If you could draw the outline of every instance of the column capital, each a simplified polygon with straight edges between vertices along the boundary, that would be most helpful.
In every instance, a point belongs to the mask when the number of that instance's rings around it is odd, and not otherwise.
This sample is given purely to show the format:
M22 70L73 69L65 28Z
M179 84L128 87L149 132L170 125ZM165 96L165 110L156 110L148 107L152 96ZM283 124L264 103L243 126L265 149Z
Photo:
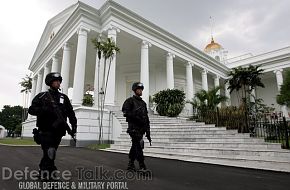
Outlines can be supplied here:
M216 79L219 80L221 78L220 75L215 74L217 75L213 76L215 80Z
M142 44L141 42L142 48L147 48L152 46L151 43L145 40L142 40Z
M107 29L108 33L110 31L115 31L113 32L119 33L120 31L120 30L117 26L113 25L110 25Z
M202 75L203 74L207 74L208 72L208 70L204 68L205 69L201 70Z
M102 35L102 33L107 31L107 32L111 31L111 32L115 31L113 32L118 33L121 31L120 28L112 24L105 26L101 31L100 35L101 33Z
M48 67L49 67L49 66L51 62L46 62L43 66L43 68Z
M167 52L167 57L174 58L175 58L175 55L173 53L169 52Z
M194 67L194 63L189 61L184 63L186 64L185 65L188 67Z
M283 72L283 69L277 69L272 72L275 73L275 74Z
M45 68L41 68L38 72L37 75L43 75L44 69Z
M62 48L63 48L64 51L70 51L73 46L73 44L69 42L65 42Z
M34 74L36 75L32 76L32 80L37 80L38 74Z
M83 35L87 36L87 33L90 32L90 29L87 28L83 26L80 26L77 31L78 36L79 35Z
M52 59L59 59L61 57L57 54L54 54L52 57Z

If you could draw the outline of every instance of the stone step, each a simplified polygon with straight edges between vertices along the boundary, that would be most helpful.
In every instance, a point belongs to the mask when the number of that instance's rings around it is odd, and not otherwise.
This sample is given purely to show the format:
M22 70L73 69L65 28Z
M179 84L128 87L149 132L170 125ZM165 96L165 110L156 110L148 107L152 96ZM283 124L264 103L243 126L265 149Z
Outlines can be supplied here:
M152 138L152 141L155 142L188 142L186 143L193 142L213 142L211 143L220 142L218 143L225 142L238 142L242 143L247 142L253 142L257 143L264 142L264 139L260 138L240 137L232 137L214 138L216 137L208 138L181 138L169 137L171 138L166 137L162 138L158 137L159 138ZM129 142L131 141L129 135L128 136L117 139L116 142L121 141Z
M240 156L246 156L263 157L263 161L265 159L272 161L274 160L277 161L288 161L290 165L290 151L280 150L257 149L249 148L251 149L245 148L207 148L179 147L170 147L154 146L150 146L145 148L145 152L161 152L182 153L191 154L197 156L202 156L213 155L217 156L222 155L229 156L233 156L233 158ZM130 147L130 145L112 145L111 148L116 150L121 149L125 149L129 151Z
M225 129L227 128L221 127L190 127L186 127L180 126L176 128L170 127L161 127L151 126L150 129L151 132L166 132L177 131L181 133L186 133L190 131L224 131L222 132L229 131ZM122 130L125 131L127 130L128 126L122 126Z
M223 130L184 130L181 132L185 132L183 133L187 134L199 135L206 134L212 135L217 134L238 134L236 130L227 130L229 131ZM151 134L154 135L179 135L182 133L180 133L181 131L179 130L152 130L151 128ZM122 134L127 134L127 128L126 130L122 130Z
M160 134L151 133L151 137L152 139L163 138L182 138L180 139L187 138L221 138L232 137L232 138L236 137L240 138L245 137L249 137L249 134L236 133L232 134L222 133L224 134L192 134L188 133L182 134L164 134L160 133ZM129 135L124 133L120 135L120 138L125 138Z
M151 152L149 153L145 152L145 156L170 159L187 161L192 162L208 163L213 164L232 166L239 167L248 168L261 169L277 171L290 172L290 163L288 162L276 161L270 161L258 159L255 159L255 157L247 157L245 156L241 157L241 156L234 158L234 159L228 156L219 156L221 157L213 156L197 156L190 154L168 153ZM128 154L128 150L118 149L119 150L111 149L104 149L104 151L107 151L123 153Z
M196 142L192 143L184 142L176 142L172 143L168 142L154 142L153 144L154 146L169 147L186 147L191 148L189 147L196 148L239 148L252 149L250 148L257 149L281 150L281 144L279 143L263 143L265 142L260 143L248 142L243 143L233 142L223 142L225 143L219 142L212 143L210 142ZM118 145L131 146L131 141L118 141L111 145ZM145 147L149 147L149 143L145 138Z
M169 123L171 122L167 123L161 122L159 123L150 123L150 127L175 127L173 128L182 127L215 127L215 125L207 125L199 123L191 124L193 123ZM124 126L128 126L128 123L126 122L121 122L121 125Z
M173 130L174 131L178 130L182 132L182 131L193 130L221 130L226 131L226 128L222 127L218 127L208 126L207 127L201 126L203 127L195 126L174 126L176 127L168 126L150 126L150 129L154 131L154 130L157 131L166 131ZM128 126L126 125L124 126L122 126L123 131L124 130L128 128Z

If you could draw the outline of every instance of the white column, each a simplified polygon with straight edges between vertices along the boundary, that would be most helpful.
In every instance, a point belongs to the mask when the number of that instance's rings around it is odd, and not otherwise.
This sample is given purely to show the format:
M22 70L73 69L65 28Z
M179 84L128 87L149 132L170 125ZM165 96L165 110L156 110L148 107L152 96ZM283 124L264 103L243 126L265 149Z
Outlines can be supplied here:
M109 72L107 87L106 92L105 104L107 105L111 105L111 106L115 105L115 98L116 80L116 51L115 54L112 60ZM117 41L117 32L121 32L120 31L119 29L115 27L111 27L108 31L108 38L111 38L114 43L115 41L115 45ZM109 69L109 59L107 63L107 69ZM106 70L106 75L107 77L108 70Z
M36 94L36 88L37 82L37 78L35 75L32 79L32 87L30 97L30 101L31 103L33 99Z
M208 91L208 85L207 74L207 70L205 69L203 69L202 74L202 88L203 90Z
M62 89L62 93L68 95L69 79L70 68L71 58L71 44L70 44L67 42L66 42L63 47L63 57L61 67L61 75L63 80L62 81L61 87Z
M48 73L49 75L50 71L48 63L47 62L44 66L44 71L42 85L42 91L41 89L42 92L46 91L49 87L45 84L45 79Z
M193 64L190 62L189 61L186 65L186 90L187 88L186 92L186 96L187 100L192 100L192 99L194 96L193 79L192 70Z
M192 70L193 64L190 62L189 61L186 65L186 98L188 101L192 101L194 96L194 92L193 79ZM188 111L188 114L191 115L193 114L193 108L191 104L186 104L186 107Z
M275 70L274 72L276 75L277 86L279 93L280 91L281 86L283 83L283 78L282 71L284 70L280 69L279 70Z
M230 90L228 89L229 85L229 84L227 81L225 84L225 96L228 98L226 102L226 106L230 106L231 105L231 101Z
M273 72L276 74L276 78L278 91L280 94L281 86L282 84L283 86L283 73L282 75L283 69L278 69ZM284 104L282 107L281 105L281 111L284 113L282 114L286 117L290 117L288 115L288 111L286 106Z
M41 92L42 88L43 74L43 70L40 70L38 74L37 81L36 92L35 96L36 95Z
M149 102L149 49L147 48L151 47L151 45L150 43L146 41L142 41L141 50L141 67L140 78L140 82L142 82L144 86L144 90L142 95L142 99L146 102L148 108Z
M72 104L77 105L81 105L82 103L83 96L84 92L84 88L85 72L86 61L87 37L89 30L82 27L78 30L78 40L76 57L75 68L74 78L73 87L73 93Z
M166 65L167 73L167 88L172 89L174 88L174 75L173 62L173 58L176 56L171 53L167 53Z
M216 75L216 77L214 79L214 84L215 88L219 87L220 85L220 76ZM220 95L220 90L218 90L217 93L217 95ZM219 103L218 105L219 109L221 107L221 103Z
M59 56L55 54L54 56L53 54L52 61L52 65L51 72L59 72L60 65L59 64Z
M251 102L255 102L256 92L254 88L251 92L250 100Z

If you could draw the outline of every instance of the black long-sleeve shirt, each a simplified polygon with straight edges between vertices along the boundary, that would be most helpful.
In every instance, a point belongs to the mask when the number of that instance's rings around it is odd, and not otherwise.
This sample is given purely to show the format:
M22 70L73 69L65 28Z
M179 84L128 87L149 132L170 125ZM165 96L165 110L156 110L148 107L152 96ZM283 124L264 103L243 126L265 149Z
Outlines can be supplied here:
M45 131L56 132L60 134L61 135L65 135L65 131L66 131L65 127L63 127L59 126L58 129L54 129L52 126L54 122L58 119L55 108L53 106L53 102L52 104L51 99L48 93L50 93L50 94L54 101L56 106L58 106L59 110L62 115L65 122L68 116L70 122L72 126L76 128L77 124L77 120L74 113L73 108L68 97L64 94L56 90L49 89L47 92L42 92L35 96L33 100L32 99L32 104L29 108L28 112L29 114L37 116L37 122L36 124L40 131Z

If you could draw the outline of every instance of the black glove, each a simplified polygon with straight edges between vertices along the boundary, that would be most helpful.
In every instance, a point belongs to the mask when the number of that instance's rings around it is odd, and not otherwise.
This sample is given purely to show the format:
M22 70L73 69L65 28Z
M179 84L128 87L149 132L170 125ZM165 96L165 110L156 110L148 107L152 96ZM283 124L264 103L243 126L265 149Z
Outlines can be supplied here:
M151 147L151 144L152 140L150 135L150 131L146 131L146 136L150 144Z
M72 132L71 130L72 135L75 135L77 131L77 126L75 125L72 126Z

